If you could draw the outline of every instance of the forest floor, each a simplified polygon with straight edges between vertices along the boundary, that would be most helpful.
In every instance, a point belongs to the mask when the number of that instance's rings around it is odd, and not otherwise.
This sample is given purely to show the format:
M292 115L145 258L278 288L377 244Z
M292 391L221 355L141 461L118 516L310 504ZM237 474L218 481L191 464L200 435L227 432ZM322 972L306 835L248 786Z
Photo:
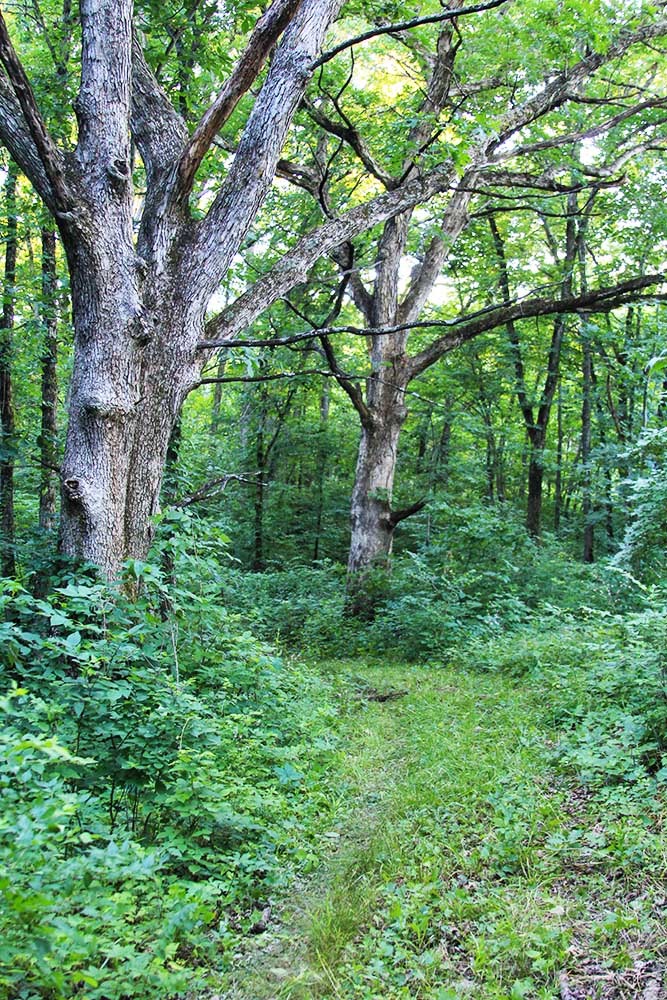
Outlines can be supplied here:
M567 1000L661 1000L667 996L667 852L657 817L620 798L605 798L584 788L559 759L559 733L546 710L547 693L540 681L497 674L337 663L324 666L346 680L352 707L343 717L342 751L331 777L331 808L317 836L321 861L316 873L294 882L290 897L275 905L266 932L250 939L247 949L235 957L232 981L214 996L228 1000L344 998L348 1000L466 1000L515 1000L522 997Z

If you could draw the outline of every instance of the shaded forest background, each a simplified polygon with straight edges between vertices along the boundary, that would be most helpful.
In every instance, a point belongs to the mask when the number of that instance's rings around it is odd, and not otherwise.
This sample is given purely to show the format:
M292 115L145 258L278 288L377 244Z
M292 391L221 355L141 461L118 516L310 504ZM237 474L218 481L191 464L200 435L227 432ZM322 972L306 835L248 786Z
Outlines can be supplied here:
M396 917L397 880L363 910L348 940L382 939L366 965L340 973L349 997L444 997L462 961L481 997L563 996L559 973L574 964L568 936L538 913L528 939L516 940L487 915L496 887L577 877L604 897L619 870L631 888L664 871L663 810L666 758L667 363L663 271L667 246L664 4L516 0L475 5L344 4L305 73L273 165L248 158L248 131L289 42L273 45L306 5L144 1L135 5L135 93L167 94L177 130L191 137L258 41L257 26L278 10L286 19L208 137L180 199L154 218L182 223L166 258L208 263L193 234L212 232L221 191L244 157L266 184L196 326L183 311L178 281L163 295L151 255L137 263L143 316L152 308L150 336L131 334L135 352L183 346L190 368L172 397L163 369L142 369L144 395L167 399L165 450L147 448L159 504L131 503L131 489L117 486L129 542L90 541L103 496L70 473L76 453L130 427L136 461L136 414L81 396L82 372L104 379L106 362L85 353L96 336L123 341L125 314L113 309L108 331L82 320L81 276L70 279L79 222L41 178L15 134L19 53L52 140L74 172L83 19L90 4L29 0L3 5L1 104L0 508L2 717L0 859L11 875L1 877L0 987L12 1000L186 996L188 988L217 989L252 936L266 932L273 903L323 864L321 843L355 785L344 760L375 704L407 693L382 688L381 663L392 677L447 677L451 692L490 687L515 708L511 738L521 748L523 712L549 750L530 759L563 798L545 807L525 774L513 799L511 773L479 806L489 829L472 828L458 877L482 884L474 929L461 934L454 963L419 987L413 971L437 947L422 880ZM128 208L131 259L150 228L157 174L127 108L128 161L104 166L105 195ZM452 924L473 919L446 876L436 876ZM409 968L403 981L379 966L390 945ZM638 927L655 934L655 912L637 894ZM459 834L445 817L442 854ZM624 953L608 959L613 968L636 968ZM421 704L419 718L432 726L435 708ZM646 931L650 962L663 953Z

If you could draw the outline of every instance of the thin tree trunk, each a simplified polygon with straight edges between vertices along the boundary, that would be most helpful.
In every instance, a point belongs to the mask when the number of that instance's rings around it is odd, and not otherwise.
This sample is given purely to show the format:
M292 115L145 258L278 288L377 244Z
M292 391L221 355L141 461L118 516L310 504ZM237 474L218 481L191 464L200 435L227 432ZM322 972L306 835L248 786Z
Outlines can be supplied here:
M41 423L39 439L40 466L39 525L41 532L54 533L56 523L57 483L58 478L57 429L58 388L57 375L58 338L57 333L58 320L57 299L56 248L56 234L52 228L44 227L41 232L42 260L42 309L43 345L41 365Z
M485 461L486 475L486 493L485 498L491 505L494 501L495 497L495 444L492 430L487 425L485 434L486 442L486 457Z
M583 544L583 563L593 563L595 559L594 552L594 525L592 519L593 506L592 501L592 475L590 463L592 432L592 350L589 336L587 330L582 330L582 369L583 379L581 429L581 457L583 473L582 510L584 521Z
M264 430L263 421L258 428L256 439L256 451L255 456L257 473L254 494L253 554L252 570L259 573L265 568L264 553L264 534L263 530L264 512L264 491L266 483L265 474Z
M223 385L221 381L217 381L214 386L212 404L210 429L212 436L218 432L221 417L222 395ZM224 354L220 353L218 360L216 375L217 379L222 379L226 368L227 360Z
M528 468L528 492L526 518L526 527L532 537L539 538L542 530L541 516L544 473L544 451L551 411L559 375L562 346L567 323L565 315L556 315L554 322L544 382L537 412L529 399L518 327L511 321L506 327L514 361L517 397L524 421L530 445ZM559 292L564 299L573 293L573 273L578 251L584 236L592 201L586 206L586 212L580 217L576 192L567 197L566 246L562 262L563 270ZM493 216L490 216L490 225L499 267L499 282L504 301L508 304L511 300L509 276L503 241Z
M526 526L529 533L533 538L539 539L541 535L541 517L543 493L544 465L544 438L541 428L534 428L529 436L528 481L526 516Z
M554 531L558 532L560 526L562 502L562 474L563 452L563 414L562 385L559 380L557 403L557 444L556 463L555 484L554 507Z
M12 379L12 355L13 351L12 332L14 326L17 247L17 191L18 169L14 162L10 161L5 187L6 231L3 294L2 325L0 331L0 427L2 432L0 442L2 450L0 458L0 570L4 576L13 577L15 572L14 470L15 456L15 418Z
M502 434L497 445L495 453L495 467L496 495L499 502L503 503L506 498L505 470L504 465L505 440Z
M320 421L318 431L318 449L317 488L315 530L315 537L312 557L314 563L320 559L321 536L324 506L324 487L326 474L328 453L327 438L327 429L330 407L330 396L329 387L325 379L322 389L320 401Z
M445 403L447 411L442 427L436 450L435 461L434 482L446 486L449 475L449 468L451 453L451 442L453 423L451 415L451 408L453 404L453 400L447 399Z

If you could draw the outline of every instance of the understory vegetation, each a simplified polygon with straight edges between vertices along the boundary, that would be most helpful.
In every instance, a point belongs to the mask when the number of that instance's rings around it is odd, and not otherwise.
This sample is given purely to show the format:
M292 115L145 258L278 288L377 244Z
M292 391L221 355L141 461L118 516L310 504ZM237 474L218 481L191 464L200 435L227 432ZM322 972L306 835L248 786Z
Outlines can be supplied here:
M667 196L667 1L658 0L109 0L11 0L0 9L0 1000L667 1000Z
M16 582L3 585L2 822L3 895L0 982L10 998L118 1000L128 997L204 996L207 988L240 997L555 997L564 983L598 984L603 991L570 995L617 997L631 984L658 981L666 942L661 925L666 854L662 824L667 772L667 612L659 586L649 590L619 565L575 566L556 547L537 549L512 522L499 526L488 511L462 518L480 538L474 550L461 530L430 552L400 558L390 579L377 577L379 615L373 623L341 622L342 576L332 567L248 575L229 567L228 540L189 515L165 527L157 564L128 563L120 591L64 566L47 598L36 598ZM294 903L294 880L305 900Z

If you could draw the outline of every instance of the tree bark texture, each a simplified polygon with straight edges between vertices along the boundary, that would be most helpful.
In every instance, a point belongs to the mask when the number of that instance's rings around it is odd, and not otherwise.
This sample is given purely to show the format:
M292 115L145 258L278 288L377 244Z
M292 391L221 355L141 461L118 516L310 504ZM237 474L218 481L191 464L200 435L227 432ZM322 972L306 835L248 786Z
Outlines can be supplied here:
M258 24L257 47L243 58L209 114L189 138L184 122L161 91L133 37L133 0L81 0L81 87L76 103L78 142L73 154L61 153L48 135L2 21L0 35L0 54L8 77L0 88L0 133L18 153L32 182L53 213L60 229L69 266L75 339L68 426L62 475L62 547L67 554L96 564L107 577L115 577L124 559L144 556L150 544L171 431L186 395L197 383L206 355L198 348L204 334L205 311L267 193L288 128L330 20L337 10L337 0L315 0L307 4L278 0ZM284 35L256 101L239 150L206 218L196 222L188 212L187 199L194 173L221 122L253 82L280 33ZM147 190L137 239L133 230L134 191L131 177L130 134L146 167Z

